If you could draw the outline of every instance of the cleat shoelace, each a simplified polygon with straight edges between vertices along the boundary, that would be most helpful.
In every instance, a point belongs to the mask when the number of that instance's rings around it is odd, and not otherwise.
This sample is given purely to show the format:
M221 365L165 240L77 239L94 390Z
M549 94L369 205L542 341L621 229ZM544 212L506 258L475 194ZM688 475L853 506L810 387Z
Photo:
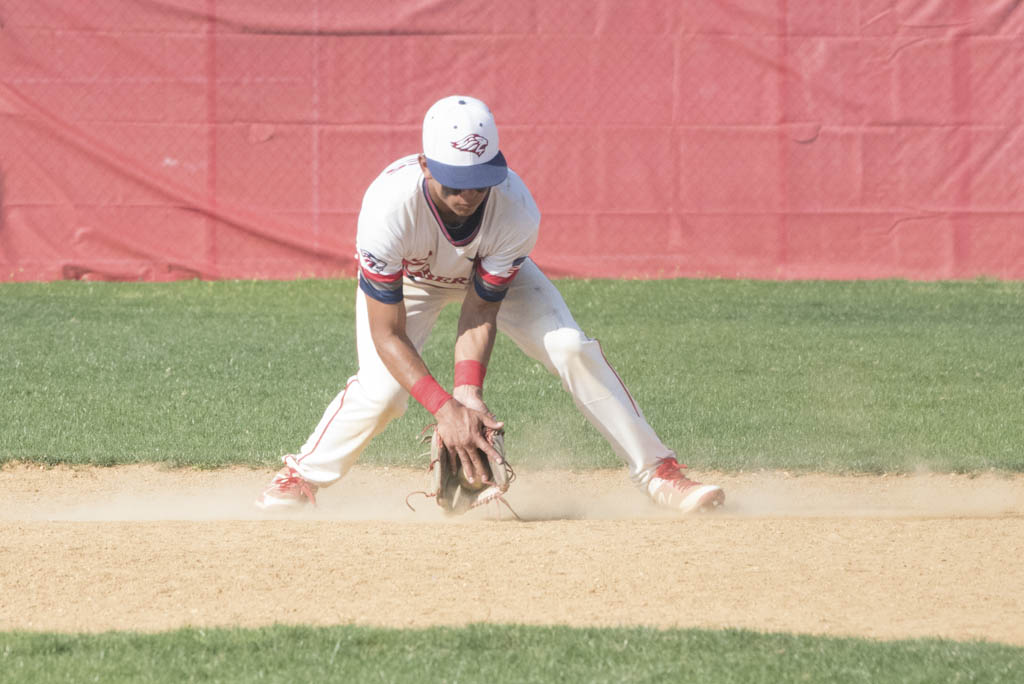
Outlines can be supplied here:
M310 485L293 471L290 471L287 476L276 478L275 486L275 490L285 495L294 489L298 489L299 493L304 496L315 505L316 501L314 492Z
M655 472L655 477L666 480L671 482L675 488L684 489L700 484L691 480L684 475L683 470L688 466L678 463L675 457L667 457L660 460L659 464Z

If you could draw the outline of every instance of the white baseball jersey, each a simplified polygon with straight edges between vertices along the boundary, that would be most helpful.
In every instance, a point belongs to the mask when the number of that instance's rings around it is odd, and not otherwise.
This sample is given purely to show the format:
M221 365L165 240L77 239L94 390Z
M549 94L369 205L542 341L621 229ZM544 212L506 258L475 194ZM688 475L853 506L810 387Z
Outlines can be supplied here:
M631 478L645 488L664 459L674 455L659 439L603 353L598 342L584 335L557 289L527 256L538 237L539 211L520 178L510 170L505 182L492 188L485 202L454 234L444 225L426 187L416 155L393 162L367 189L358 223L357 241L361 295L356 297L356 335L359 369L326 409L318 425L297 454L287 456L284 461L304 480L325 487L347 474L369 442L405 409L409 396L376 351L369 320L368 298L391 303L403 302L403 280L409 296L405 301L407 339L420 351L444 306L462 299L471 284L482 297L491 301L504 300L495 320L499 331L509 336L524 352L556 374L581 411L629 467Z
M360 287L367 295L379 301L393 303L401 302L403 276L420 285L464 289L472 282L478 294L489 302L501 300L514 276L537 241L540 213L523 181L510 169L505 182L491 188L487 199L455 234L446 227L430 195L416 154L395 161L372 183L365 194L359 217L356 240Z

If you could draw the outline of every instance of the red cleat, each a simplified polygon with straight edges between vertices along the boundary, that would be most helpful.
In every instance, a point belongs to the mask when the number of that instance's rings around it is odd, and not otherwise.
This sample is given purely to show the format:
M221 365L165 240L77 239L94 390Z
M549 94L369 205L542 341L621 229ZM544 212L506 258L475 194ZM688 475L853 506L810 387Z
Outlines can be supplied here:
M287 510L295 510L303 508L308 504L316 505L315 495L318 489L317 485L302 479L294 469L286 465L278 471L269 485L256 500L255 505L259 508L266 511Z
M658 504L686 513L697 511L714 509L724 504L725 494L721 487L714 485L706 485L691 480L684 475L685 465L680 465L674 457L668 457L660 460L654 475L647 485L648 492L653 500Z

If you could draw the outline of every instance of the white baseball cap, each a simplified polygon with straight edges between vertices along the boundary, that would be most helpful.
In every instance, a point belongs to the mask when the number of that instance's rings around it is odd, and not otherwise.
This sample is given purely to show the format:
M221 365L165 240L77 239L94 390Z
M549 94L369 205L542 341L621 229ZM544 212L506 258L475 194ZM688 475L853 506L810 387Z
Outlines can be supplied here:
M425 116L423 127L423 149L431 175L444 186L457 189L480 188L494 186L504 181L507 175L507 164L499 148L498 132L493 116L487 106L481 101L472 97L455 95L443 98L430 107Z

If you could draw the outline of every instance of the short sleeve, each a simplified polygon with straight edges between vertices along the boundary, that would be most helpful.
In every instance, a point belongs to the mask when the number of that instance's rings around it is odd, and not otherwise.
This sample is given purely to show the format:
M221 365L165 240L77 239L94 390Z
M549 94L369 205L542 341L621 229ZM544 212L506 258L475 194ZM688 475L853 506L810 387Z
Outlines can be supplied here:
M400 234L390 223L387 216L363 208L359 218L356 242L357 252L356 256L359 266L359 287L368 296L383 303L397 303L403 300L402 286L403 262Z
M494 254L477 259L473 281L475 290L480 297L487 301L502 301L514 278L534 247L538 234L536 225L531 230L521 231L519 240L511 240L505 244Z

